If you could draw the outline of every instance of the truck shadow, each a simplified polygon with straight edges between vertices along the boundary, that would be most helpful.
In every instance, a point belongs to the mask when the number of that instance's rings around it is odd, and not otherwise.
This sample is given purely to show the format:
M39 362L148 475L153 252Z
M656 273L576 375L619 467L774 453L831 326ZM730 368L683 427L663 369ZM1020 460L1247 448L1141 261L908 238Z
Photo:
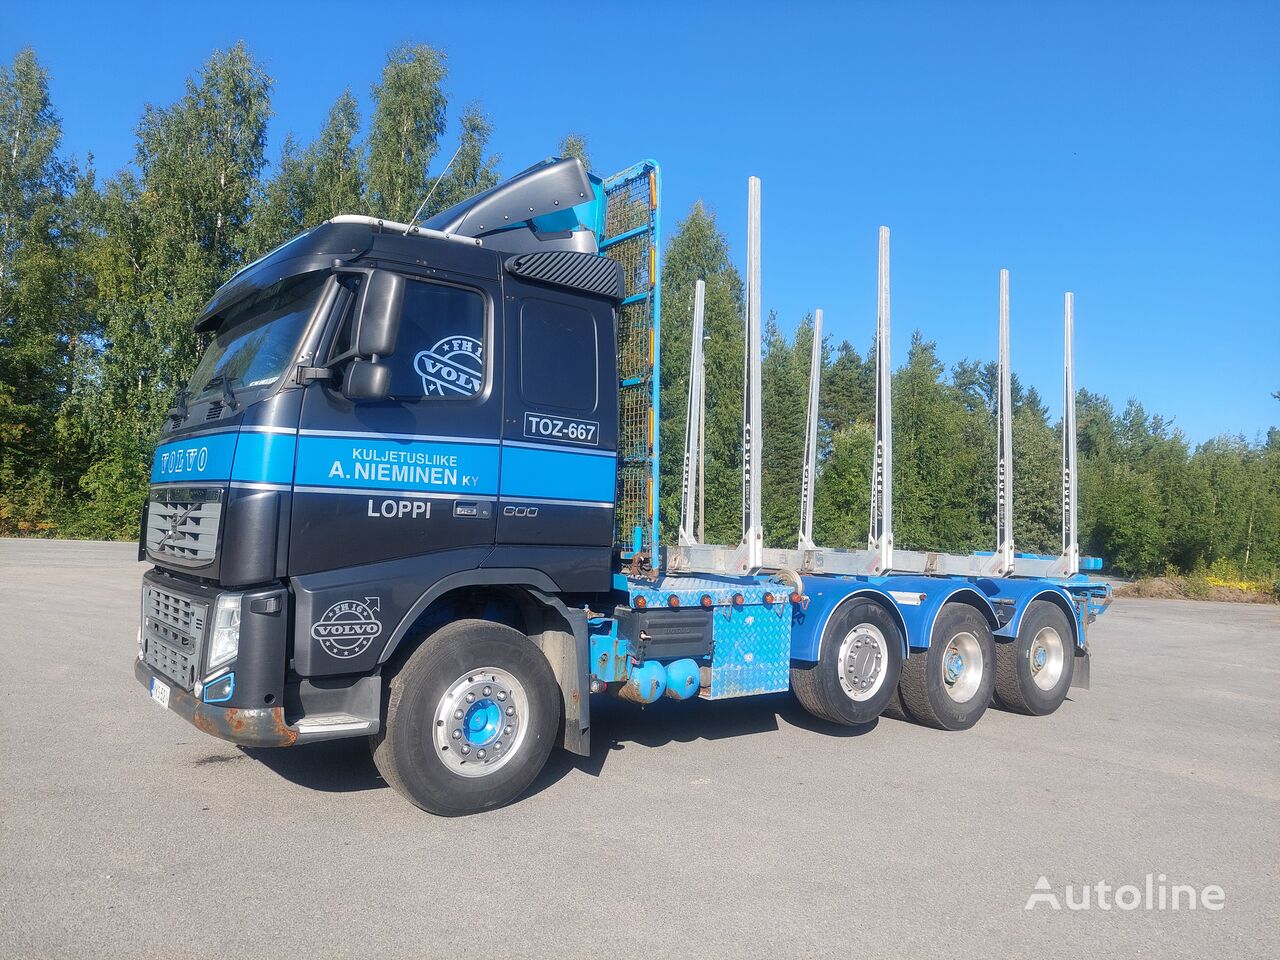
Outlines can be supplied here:
M645 707L609 697L593 697L591 704L592 751L590 757L581 757L562 750L553 753L546 766L524 795L531 796L551 786L574 770L599 778L610 757L632 744L645 747L660 747L668 744L716 740L777 732L781 723L815 733L836 738L859 737L874 730L879 720L856 727L846 727L820 720L805 711L790 693L783 693L713 701L697 699L682 703L664 699Z
M710 741L776 732L782 723L823 735L841 738L858 737L875 729L876 721L860 727L843 727L823 721L808 714L789 693L717 701L695 700L682 703L664 699L644 707L604 696L592 697L592 748L590 757L580 757L563 750L554 751L543 770L523 796L531 796L550 787L574 770L599 778L610 757L632 744L650 748L677 742ZM307 789L338 793L382 789L388 787L373 763L367 740L360 737L282 749L241 748L245 754L283 778Z
M284 779L308 789L326 792L342 793L387 788L386 784L374 765L367 739L359 737L314 743L285 749L273 748L241 748L244 753Z

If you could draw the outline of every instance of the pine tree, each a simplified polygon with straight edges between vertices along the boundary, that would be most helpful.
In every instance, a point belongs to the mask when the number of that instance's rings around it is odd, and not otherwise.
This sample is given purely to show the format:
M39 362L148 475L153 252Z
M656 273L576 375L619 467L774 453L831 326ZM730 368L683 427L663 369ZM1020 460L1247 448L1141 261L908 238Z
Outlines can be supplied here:
M700 201L695 203L666 247L663 269L661 403L661 512L664 542L673 540L680 510L681 465L688 400L688 379L693 299L696 279L705 280L704 343L706 394L706 541L736 545L741 539L741 434L744 334L742 322L743 284L739 274L729 261L728 245L713 216Z
M557 154L561 157L573 157L578 159L586 170L591 171L590 159L585 136L575 132L569 132L560 142Z
M804 456L809 363L813 332L813 319L807 315L800 324L793 340L789 342L778 325L776 315L771 312L764 331L764 355L762 359L762 417L764 422L762 457L762 517L766 546L790 547L796 544L799 525L799 502Z
M994 539L994 444L983 454L988 441L987 414L968 410L960 390L942 380L943 367L936 357L936 345L914 332L906 366L894 374L894 450L895 544L905 549L933 549L961 553L991 545Z

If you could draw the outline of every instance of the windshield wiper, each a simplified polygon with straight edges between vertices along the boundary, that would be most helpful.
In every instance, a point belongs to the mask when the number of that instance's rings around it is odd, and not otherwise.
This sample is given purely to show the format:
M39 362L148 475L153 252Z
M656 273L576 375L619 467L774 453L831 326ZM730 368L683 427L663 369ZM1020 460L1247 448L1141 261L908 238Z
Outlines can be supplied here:
M231 378L219 374L208 381L204 386L204 390L208 390L211 387L220 384L222 389L222 402L227 406L234 410L239 406L238 401L235 396L230 383Z
M187 403L189 398L188 391L184 388L180 388L175 399L174 405L168 412L166 416L178 423L184 422L188 415L188 407Z

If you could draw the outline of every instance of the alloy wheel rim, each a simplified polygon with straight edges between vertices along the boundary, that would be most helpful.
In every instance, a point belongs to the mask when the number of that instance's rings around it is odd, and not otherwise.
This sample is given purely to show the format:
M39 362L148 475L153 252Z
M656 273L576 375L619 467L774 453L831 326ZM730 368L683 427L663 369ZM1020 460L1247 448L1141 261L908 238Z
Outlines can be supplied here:
M860 702L869 699L883 686L888 656L888 644L881 630L872 623L860 623L850 630L842 642L838 654L838 673L841 686L846 695L852 700Z
M489 776L503 767L521 749L528 727L528 698L523 685L515 676L500 668L488 666L467 672L448 686L435 711L433 730L436 750L447 768L458 775L466 777Z
M944 689L953 702L966 703L974 698L981 686L985 669L980 642L974 634L966 631L952 636L943 651L942 662Z
M1058 631L1051 627L1044 627L1034 636L1029 652L1032 680L1038 688L1045 691L1053 690L1060 680L1065 666L1065 646Z

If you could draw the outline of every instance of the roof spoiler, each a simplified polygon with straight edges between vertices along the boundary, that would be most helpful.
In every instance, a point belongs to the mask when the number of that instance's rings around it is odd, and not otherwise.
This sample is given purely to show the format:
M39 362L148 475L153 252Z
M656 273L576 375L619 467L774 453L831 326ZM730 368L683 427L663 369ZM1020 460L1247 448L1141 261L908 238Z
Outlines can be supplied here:
M510 253L562 250L597 253L595 216L598 197L596 182L577 158L551 158L534 165L496 186L449 208L425 221L423 225L428 230L464 237L482 239L485 246Z

